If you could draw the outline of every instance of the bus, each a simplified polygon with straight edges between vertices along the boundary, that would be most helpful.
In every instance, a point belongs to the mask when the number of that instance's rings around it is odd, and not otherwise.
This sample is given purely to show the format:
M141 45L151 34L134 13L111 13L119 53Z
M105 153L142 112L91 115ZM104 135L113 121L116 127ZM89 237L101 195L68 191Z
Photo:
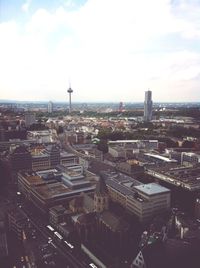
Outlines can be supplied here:
M91 263L88 265L93 268L98 268L95 264Z
M74 247L72 244L66 241L63 242L71 249L75 248Z
M59 240L62 240L63 238L59 233L55 231L54 234L58 239L59 237Z
M51 226L49 225L45 226L51 231L53 232L54 230L55 229Z

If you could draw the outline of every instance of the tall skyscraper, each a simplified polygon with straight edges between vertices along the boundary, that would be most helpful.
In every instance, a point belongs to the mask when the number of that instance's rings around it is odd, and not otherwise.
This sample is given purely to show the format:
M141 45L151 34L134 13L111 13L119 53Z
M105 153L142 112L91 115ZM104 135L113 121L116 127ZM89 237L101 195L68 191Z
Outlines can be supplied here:
M145 91L145 95L144 108L144 121L148 121L147 122L152 120L152 109L153 105L152 98L152 92L148 90L149 91Z
M49 101L48 106L48 113L52 113L53 111L53 102L51 101Z

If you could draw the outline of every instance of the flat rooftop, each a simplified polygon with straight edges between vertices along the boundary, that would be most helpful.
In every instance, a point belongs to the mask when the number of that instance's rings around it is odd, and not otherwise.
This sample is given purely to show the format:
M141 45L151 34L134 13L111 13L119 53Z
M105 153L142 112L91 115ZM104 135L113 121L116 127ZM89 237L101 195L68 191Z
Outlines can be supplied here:
M31 154L32 158L35 159L41 158L45 158L49 157L49 155L45 153L41 152L36 154Z
M64 197L68 198L67 197L79 194L82 192L87 192L94 191L95 189L95 185L84 187L79 189L75 189L73 190L68 187L63 183L62 182L58 182L56 183L46 184L33 188L32 191L34 195L38 195L41 199L45 200L52 199L58 199Z
M200 167L195 167L189 166L191 167L180 166L172 167L166 166L168 167L153 167L149 168L148 172L152 172L153 170L153 176L160 179L168 182L172 184L186 188L189 190L193 191L198 190L200 189Z
M60 182L56 182L58 183L48 184L42 185L33 189L33 191L40 195L41 198L44 199L50 199L60 197L65 195L70 192L70 189L62 183Z
M20 172L22 176L22 178L20 175L20 179L21 178L27 182L28 184L32 185L36 185L43 184L44 182L44 180L35 172L26 172L22 171Z
M59 171L56 169L46 169L48 170L43 170L35 172L40 176L44 176L42 175L50 173L55 173Z
M135 186L133 187L137 190L138 190L143 193L150 196L153 195L164 193L170 192L170 190L156 183L148 183L150 184L146 184Z
M26 177L26 180L29 184L34 185L39 185L44 183L44 180L39 176L28 176L30 177Z
M143 142L156 143L159 141L157 140L117 140L115 141L109 141L108 144L123 143L134 143Z
M69 153L65 151L61 151L60 154L61 157L76 157L76 155L72 153Z
M178 160L170 159L168 158L163 156L149 153L145 153L145 155L150 157L158 159L163 161L166 162L172 163L172 162L176 163L177 161Z

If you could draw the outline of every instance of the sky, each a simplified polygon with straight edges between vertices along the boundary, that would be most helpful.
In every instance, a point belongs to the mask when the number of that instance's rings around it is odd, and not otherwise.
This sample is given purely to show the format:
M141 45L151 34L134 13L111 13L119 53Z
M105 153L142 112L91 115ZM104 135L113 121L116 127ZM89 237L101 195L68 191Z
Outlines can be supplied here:
M200 0L49 0L0 0L0 99L23 100L37 101L42 100L63 101L68 100L67 91L70 82L73 91L72 100L82 102L100 101L127 102L136 102L144 100L144 91L151 89L154 101L179 102L200 102Z

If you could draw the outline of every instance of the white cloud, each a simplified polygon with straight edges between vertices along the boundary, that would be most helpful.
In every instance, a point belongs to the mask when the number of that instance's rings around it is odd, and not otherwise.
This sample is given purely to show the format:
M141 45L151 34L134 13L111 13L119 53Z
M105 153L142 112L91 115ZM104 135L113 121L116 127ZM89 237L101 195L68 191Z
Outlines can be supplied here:
M171 34L176 34L186 38L199 38L199 27L198 18L192 18L191 12L183 18L179 11L186 7L179 3L173 8L168 0L142 0L138 1L126 0L103 0L99 1L89 0L78 9L68 9L61 6L52 12L39 8L22 27L18 20L0 24L0 36L2 41L0 45L0 55L1 59L0 68L2 76L0 86L3 90L2 98L45 99L55 99L60 100L67 99L66 92L69 77L71 77L72 85L74 89L73 98L80 101L94 100L133 101L143 101L143 92L149 87L155 92L154 96L159 100L169 99L165 93L174 92L174 87L179 88L183 81L187 80L187 91L197 87L195 77L199 74L200 62L200 53L184 50L168 53L164 52L165 48L154 52L154 41ZM67 6L73 6L73 1L68 1ZM189 95L180 96L186 99ZM27 11L31 1L27 1L28 6Z

